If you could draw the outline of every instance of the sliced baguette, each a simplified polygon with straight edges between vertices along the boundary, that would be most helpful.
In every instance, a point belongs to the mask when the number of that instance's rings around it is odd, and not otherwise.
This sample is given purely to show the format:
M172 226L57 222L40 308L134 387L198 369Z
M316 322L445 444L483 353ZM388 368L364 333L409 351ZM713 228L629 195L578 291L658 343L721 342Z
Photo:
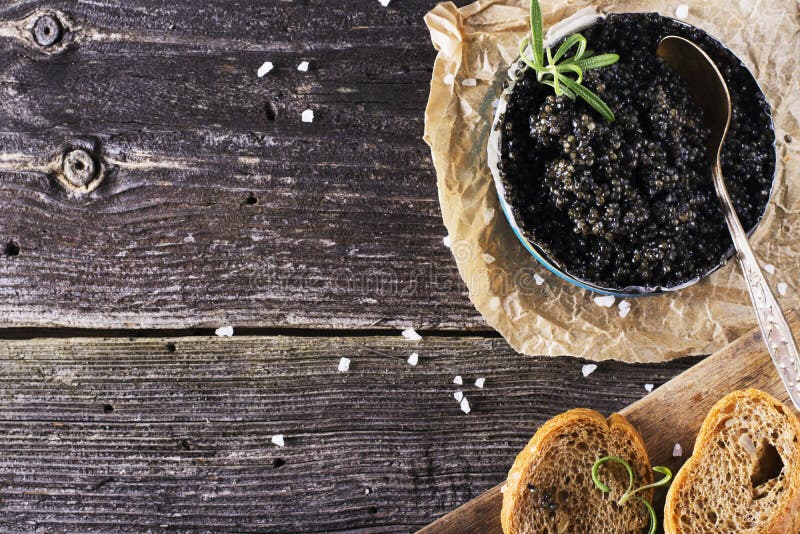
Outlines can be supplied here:
M668 493L665 508L664 528L667 534L733 533L738 534L800 534L800 424L793 411L769 395L754 388L731 393L715 404L704 421L696 441L693 454L677 475Z
M644 443L636 429L621 415L613 414L607 419L597 412L585 409L574 409L554 417L540 428L516 459L509 473L503 496L501 523L505 534L595 534L642 533L648 524L648 514L640 503L631 501L620 507L614 502L628 486L628 475L623 466L613 462L604 463L599 472L600 479L611 487L611 494L604 494L594 485L591 475L592 466L599 458L610 455L622 457L634 467L637 486L651 483L653 477ZM652 500L652 490L640 493L643 498Z

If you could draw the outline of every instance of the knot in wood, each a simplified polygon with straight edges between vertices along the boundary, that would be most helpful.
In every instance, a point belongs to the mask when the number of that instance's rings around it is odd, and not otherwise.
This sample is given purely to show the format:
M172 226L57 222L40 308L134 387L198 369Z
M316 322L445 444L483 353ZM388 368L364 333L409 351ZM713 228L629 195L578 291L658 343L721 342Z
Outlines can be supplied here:
M63 169L64 176L70 183L76 187L86 187L96 177L97 169L94 159L91 154L82 149L73 149L64 156Z
M58 43L61 39L63 30L60 22L54 15L46 14L39 17L36 21L33 28L33 35L37 44L44 47L48 47Z

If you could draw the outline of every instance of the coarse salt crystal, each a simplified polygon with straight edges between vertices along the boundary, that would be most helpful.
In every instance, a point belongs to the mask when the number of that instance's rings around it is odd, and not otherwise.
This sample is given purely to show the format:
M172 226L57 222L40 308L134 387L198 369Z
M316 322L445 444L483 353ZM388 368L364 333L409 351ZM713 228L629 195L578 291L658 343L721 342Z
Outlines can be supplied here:
M482 389L484 386L485 382L485 378L482 377L475 380L475 386Z
M779 282L776 287L777 291L780 296L784 296L787 294L788 286L785 282Z
M594 302L599 306L607 308L613 306L616 298L612 295L606 295L602 296L594 297Z
M285 445L284 435L282 434L277 434L272 436L271 441L273 444L279 447L284 447Z
M483 217L484 225L488 225L492 220L496 211L492 208L486 208L484 211Z
M681 457L683 453L682 447L680 443L675 443L674 448L673 446L672 456L675 457Z
M619 311L619 315L621 318L625 318L628 314L630 312L631 304L630 302L626 300L621 300L618 305Z
M485 263L490 264L495 262L496 261L495 257L487 253L482 253L482 257Z
M390 5L391 0L379 0L379 3L384 7L388 7L389 3Z
M309 70L309 66L310 66L308 61L303 61L297 66L297 70L301 72L306 72Z
M463 385L463 380L461 376L462 375L456 375L453 380L453 383L459 385Z
M534 274L534 280L536 284L537 285L541 286L545 281L543 277L542 277L538 274Z
M466 414L469 414L471 410L470 405L466 397L464 397L460 402L460 406L461 410Z
M598 366L595 364L587 364L582 366L582 376L587 377L591 374L596 370Z
M340 360L338 367L338 371L341 372L347 372L349 369L351 360L343 356Z
M473 78L466 78L462 80L461 84L464 86L473 87L477 86L477 82L478 81Z
M409 328L402 331L401 335L406 339L410 341L418 341L422 339L422 338L413 328Z
M307 109L303 111L301 116L302 122L307 123L312 123L314 119L314 114L313 110Z
M407 363L415 367L418 363L418 353L414 352L409 357L407 361Z
M444 84L449 85L453 85L453 84L455 80L455 76L452 74L446 74L443 80Z
M685 19L688 17L689 11L689 6L685 4L678 5L675 11L675 16L679 19Z
M451 248L452 242L451 244L451 239L449 235L448 235L443 238L443 243L447 248Z
M621 318L625 318L630 312L630 308L628 307L624 308L619 309L619 317Z
M264 76L273 70L274 66L272 62L268 61L265 61L259 68L257 72L257 76L260 78Z
M648 392L652 392L654 388L654 384L649 384L649 383L644 385L644 389Z
M458 390L454 392L453 395L456 401L460 403L464 396L462 391L460 390Z
M226 326L215 329L215 333L216 335L222 337L229 337L233 336L234 331L232 326Z
M770 274L774 274L775 272L775 266L772 264L765 264L762 268Z

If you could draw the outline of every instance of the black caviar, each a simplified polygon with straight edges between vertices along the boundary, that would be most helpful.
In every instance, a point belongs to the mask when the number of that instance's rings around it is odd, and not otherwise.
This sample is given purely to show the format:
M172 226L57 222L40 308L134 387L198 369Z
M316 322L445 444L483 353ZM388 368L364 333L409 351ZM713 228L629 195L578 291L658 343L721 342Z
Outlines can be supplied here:
M501 152L499 171L513 215L527 238L541 248L551 261L570 275L604 288L674 287L700 277L717 267L731 250L731 241L723 220L710 175L702 113L694 103L680 76L655 54L660 39L667 35L681 35L700 45L719 66L732 96L733 118L723 151L723 175L744 228L753 229L767 205L775 169L774 135L769 106L750 72L733 54L703 31L655 14L612 14L581 32L596 53L619 53L619 63L585 73L583 85L597 93L615 113L616 121L609 123L583 101L554 96L552 88L536 82L534 71L526 69L514 87L501 123Z

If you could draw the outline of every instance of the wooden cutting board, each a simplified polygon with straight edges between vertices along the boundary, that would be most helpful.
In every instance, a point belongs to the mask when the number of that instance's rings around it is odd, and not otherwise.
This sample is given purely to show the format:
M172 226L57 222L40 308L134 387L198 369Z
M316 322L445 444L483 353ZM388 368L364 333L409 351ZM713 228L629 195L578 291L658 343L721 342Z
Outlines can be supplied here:
M675 472L691 454L696 435L703 420L713 404L729 392L750 386L766 391L791 407L789 398L773 366L758 329L756 328L660 387L645 397L620 411L640 432L645 440L652 464L668 466ZM501 483L419 531L421 534L466 533L502 534L499 516L502 500ZM786 315L796 338L800 337L800 317L793 311ZM675 459L672 454L675 443L681 443L683 456Z

